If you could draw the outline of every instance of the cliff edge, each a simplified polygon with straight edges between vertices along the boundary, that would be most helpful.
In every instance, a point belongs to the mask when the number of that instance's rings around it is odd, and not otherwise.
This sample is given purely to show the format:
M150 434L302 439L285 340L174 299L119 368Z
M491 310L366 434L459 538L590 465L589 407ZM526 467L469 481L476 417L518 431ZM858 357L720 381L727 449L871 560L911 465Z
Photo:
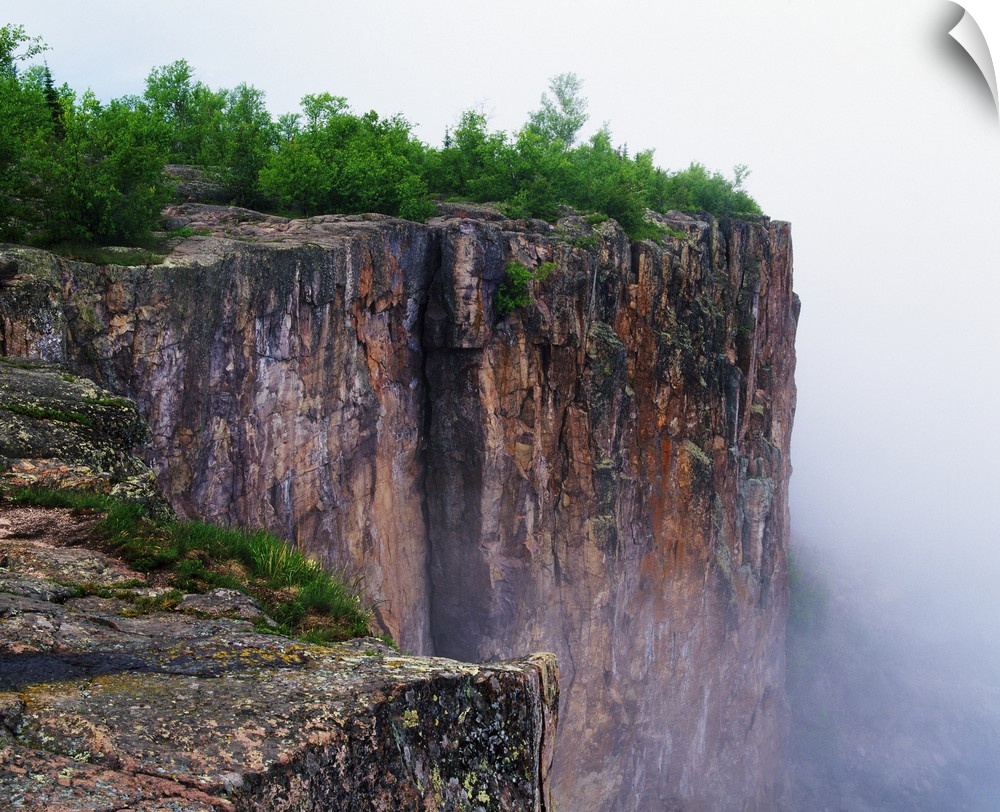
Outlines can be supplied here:
M0 502L0 796L4 809L55 812L132 809L197 812L232 810L550 810L548 783L558 699L554 657L544 654L481 667L445 659L402 655L372 637L324 647L265 632L275 625L248 596L228 589L180 596L109 553L93 512ZM131 442L144 436L134 405L58 368L4 359L0 364L0 470L7 493L28 485L117 494L124 499L148 501L149 472L127 452Z
M484 208L450 206L426 225L373 215L288 220L238 209L189 204L167 211L168 225L190 233L160 265L133 268L88 265L13 246L0 249L2 351L79 365L115 392L135 397L151 428L151 462L167 499L183 515L271 528L328 564L360 576L378 609L378 620L407 650L479 662L534 650L554 651L560 663L562 705L554 777L556 803L566 809L774 808L785 727L784 660L787 578L789 444L794 408L794 337L799 305L792 291L791 236L787 222L662 216L663 240L632 243L615 223L568 215L555 224L507 219ZM527 304L506 314L496 304L511 262L532 273Z

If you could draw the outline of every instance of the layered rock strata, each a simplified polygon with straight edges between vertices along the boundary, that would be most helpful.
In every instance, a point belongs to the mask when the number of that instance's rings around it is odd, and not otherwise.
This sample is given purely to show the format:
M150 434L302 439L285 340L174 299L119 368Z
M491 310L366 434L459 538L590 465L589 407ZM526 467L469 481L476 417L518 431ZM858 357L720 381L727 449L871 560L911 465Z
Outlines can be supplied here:
M425 226L376 216L289 221L238 210L191 205L170 211L171 226L187 225L210 236L188 238L159 266L132 269L86 266L23 249L4 250L3 337L5 351L80 363L113 389L135 396L152 426L153 463L169 499L182 513L275 529L324 561L361 577L386 627L408 649L477 661L545 648L560 658L564 710L554 773L557 800L564 809L771 808L782 738L789 442L794 404L794 334L798 308L791 286L791 242L787 223L668 216L663 241L631 243L611 220L595 228L572 216L553 226L455 208ZM532 285L532 305L499 319L494 300L509 260L547 273Z

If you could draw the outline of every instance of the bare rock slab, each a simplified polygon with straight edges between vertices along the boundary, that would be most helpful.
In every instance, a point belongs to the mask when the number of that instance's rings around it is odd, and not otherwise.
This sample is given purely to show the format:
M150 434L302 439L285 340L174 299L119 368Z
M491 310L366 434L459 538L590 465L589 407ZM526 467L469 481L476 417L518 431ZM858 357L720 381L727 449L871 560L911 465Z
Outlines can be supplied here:
M331 649L302 645L285 639L238 632L220 635L198 647L197 655L215 665L206 672L187 674L182 657L151 670L142 659L109 656L103 666L111 671L86 677L31 684L0 694L5 741L0 753L0 794L16 809L330 810L464 809L548 809L539 783L548 768L543 758L554 720L553 662L549 655L480 667L439 659L397 656L369 639ZM0 661L0 668L10 668L10 658Z
M391 810L546 810L558 701L555 658L547 653L490 665L472 665L446 659L402 655L372 637L333 646L317 646L255 630L253 602L227 590L182 598L173 610L141 611L139 600L156 591L116 559L78 544L91 520L61 509L7 508L0 515L0 719L0 806L6 810ZM115 597L79 594L95 581L116 584Z

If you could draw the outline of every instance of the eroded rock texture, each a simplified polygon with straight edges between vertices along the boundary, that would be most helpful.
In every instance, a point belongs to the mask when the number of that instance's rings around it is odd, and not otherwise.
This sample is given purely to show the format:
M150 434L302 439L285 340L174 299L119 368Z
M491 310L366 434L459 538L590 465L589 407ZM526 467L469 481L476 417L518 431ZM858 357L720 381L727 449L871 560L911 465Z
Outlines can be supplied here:
M148 431L133 402L101 389L92 381L78 377L47 363L0 357L0 488L42 487L103 493L143 504L156 515L167 511L156 482L147 466L132 453L132 449L147 442Z
M21 249L4 251L3 334L6 353L70 359L94 370L108 386L136 398L152 423L155 466L170 500L185 514L272 527L327 562L362 576L387 628L409 649L476 661L545 648L559 657L564 702L554 778L559 809L772 808L785 720L783 695L789 437L794 406L793 345L798 304L792 292L789 225L669 216L663 242L631 244L612 221L592 230L581 218L567 218L554 227L455 209L426 226L378 217L286 221L231 209L189 206L173 211L173 222L210 234L185 240L161 266L141 269L84 266ZM535 268L552 261L556 269L533 287L534 304L498 321L493 299L507 260Z
M372 637L326 648L255 631L250 621L262 613L246 596L223 589L185 599L172 610L142 608L160 592L121 562L87 546L94 519L58 509L0 508L0 806L27 812L139 810L185 812L233 812L337 809L379 812L401 810L550 810L547 792L558 697L553 656L545 654L481 667L443 659L402 656Z
M282 223L248 211L194 207L188 221L235 237L195 237L180 245L163 265L152 268L94 267L19 248L9 260L19 273L41 273L49 284L10 286L4 308L6 353L82 362L108 386L135 398L151 426L153 467L169 500L180 515L275 530L330 566L362 577L384 625L407 650L429 651L427 560L421 442L425 403L418 321L433 253L431 232L415 224L331 218Z

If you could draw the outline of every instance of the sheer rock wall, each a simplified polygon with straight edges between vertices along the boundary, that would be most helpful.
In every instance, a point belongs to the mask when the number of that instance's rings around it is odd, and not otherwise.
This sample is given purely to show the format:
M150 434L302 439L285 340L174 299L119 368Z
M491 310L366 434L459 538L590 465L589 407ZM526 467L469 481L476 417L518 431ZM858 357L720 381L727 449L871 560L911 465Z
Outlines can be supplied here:
M787 572L789 443L794 404L794 334L799 305L791 289L791 241L787 223L667 216L663 241L631 243L611 220L595 229L573 216L554 226L455 208L426 226L375 216L288 221L239 210L190 205L171 211L172 225L195 229L160 266L135 269L87 266L19 248L2 251L4 352L70 360L94 371L107 386L136 398L153 427L152 460L167 496L182 513L273 528L328 563L361 577L387 629L409 650L477 661L548 649L559 656L562 705L554 775L557 806L567 809L771 808L786 720L783 695ZM533 304L498 321L493 300L509 260L555 269L532 286Z

